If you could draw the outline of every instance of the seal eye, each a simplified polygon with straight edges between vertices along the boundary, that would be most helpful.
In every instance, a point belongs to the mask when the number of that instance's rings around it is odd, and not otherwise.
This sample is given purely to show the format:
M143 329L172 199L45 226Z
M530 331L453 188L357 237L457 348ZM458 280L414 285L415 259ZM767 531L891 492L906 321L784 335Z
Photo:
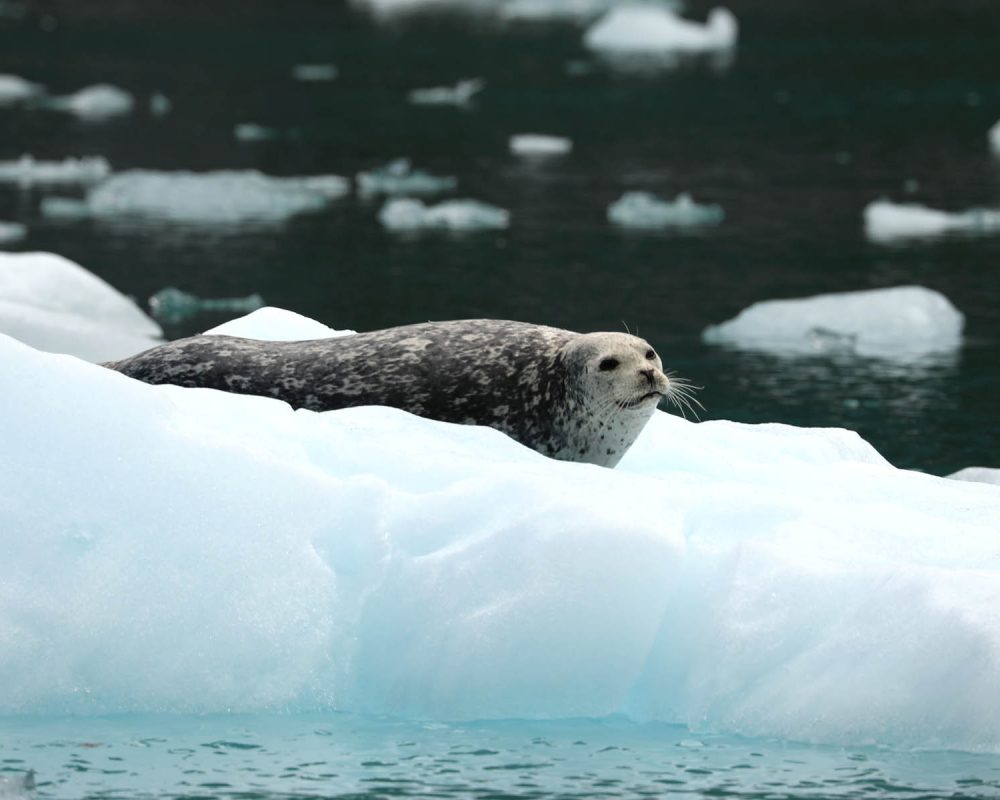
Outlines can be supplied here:
M599 364L599 371L610 371L616 369L619 365L620 362L614 358L604 358Z
M653 349L649 349L646 353L645 355L646 359L651 360L655 358L656 356L655 352Z

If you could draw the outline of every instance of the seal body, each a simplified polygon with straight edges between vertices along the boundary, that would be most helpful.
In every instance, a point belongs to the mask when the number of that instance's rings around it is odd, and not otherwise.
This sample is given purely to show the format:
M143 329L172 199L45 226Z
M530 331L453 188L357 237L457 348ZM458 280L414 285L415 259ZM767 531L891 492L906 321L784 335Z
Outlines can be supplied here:
M199 387L279 398L298 408L322 411L362 405L386 405L436 420L493 427L547 456L613 467L631 445L670 387L658 356L645 340L623 333L578 333L551 327L501 320L463 320L417 324L334 338L276 343L221 335L200 335L172 342L105 366L147 383Z

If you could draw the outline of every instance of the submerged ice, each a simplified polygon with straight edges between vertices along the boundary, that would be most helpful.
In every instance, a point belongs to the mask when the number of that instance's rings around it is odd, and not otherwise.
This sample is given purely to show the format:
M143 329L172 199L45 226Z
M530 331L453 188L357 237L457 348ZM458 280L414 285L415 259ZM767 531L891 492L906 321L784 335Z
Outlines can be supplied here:
M449 191L457 187L457 178L450 176L437 176L421 170L414 170L409 159L396 159L381 167L357 173L356 178L359 193L363 195L385 194L390 195L428 195Z
M47 355L0 336L0 433L5 446L0 471L0 712L9 714L245 711L331 709L436 720L602 716L617 713L710 729L813 741L1000 751L1000 556L996 547L1000 494L995 487L896 470L852 432L718 422L695 424L658 412L617 470L549 460L490 429L436 423L383 407L315 414L264 398L142 384L77 359ZM286 315L269 308L224 327L226 333L284 337ZM291 338L323 327L295 317Z
M629 191L609 206L607 212L608 220L622 227L639 229L672 228L686 228L717 225L724 219L724 212L721 206L714 204L697 204L688 193L681 193L672 201L664 201L652 194L640 191Z

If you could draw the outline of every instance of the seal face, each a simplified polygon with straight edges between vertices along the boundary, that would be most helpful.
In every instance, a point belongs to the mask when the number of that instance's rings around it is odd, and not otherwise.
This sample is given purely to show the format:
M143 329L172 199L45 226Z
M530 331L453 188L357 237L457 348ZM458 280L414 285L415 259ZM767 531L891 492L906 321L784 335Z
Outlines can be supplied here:
M221 335L200 335L172 342L105 366L147 383L199 387L279 398L298 408L322 411L362 405L387 405L436 420L493 427L541 453L554 458L613 467L632 444L662 399L673 391L658 355L644 339L623 333L578 333L551 327L499 320L461 320L417 324L327 339L285 342L261 341Z

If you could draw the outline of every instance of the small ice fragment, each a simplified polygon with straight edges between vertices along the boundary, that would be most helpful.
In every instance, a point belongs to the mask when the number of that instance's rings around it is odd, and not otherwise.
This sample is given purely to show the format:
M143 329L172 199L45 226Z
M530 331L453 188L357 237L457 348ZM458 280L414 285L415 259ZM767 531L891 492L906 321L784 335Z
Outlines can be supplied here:
M463 106L468 104L474 96L484 88L485 83L481 78L460 80L454 87L439 87L415 89L409 92L408 98L411 103L422 105L450 105Z
M255 293L244 297L228 298L201 298L172 287L165 287L149 298L150 311L155 318L166 323L175 323L201 312L233 312L245 314L261 308L265 305L262 295Z
M584 44L592 50L615 52L639 52L646 53L667 51L695 53L729 49L735 46L738 33L737 19L728 9L719 7L712 9L705 24L684 19L669 9L653 5L624 5L612 9L585 32Z
M524 156L551 156L568 154L572 149L572 141L568 138L542 134L518 134L510 137L509 146L512 153Z
M394 195L427 195L452 190L457 186L457 179L450 176L437 176L418 170L414 171L409 160L402 157L374 170L359 172L356 177L359 192L363 195L383 194Z
M680 193L674 201L664 201L649 193L638 191L625 192L620 199L608 207L607 216L612 223L629 228L640 228L647 229L673 227L683 228L720 224L724 217L724 212L721 206L714 204L700 204L695 202L688 193Z
M14 161L0 161L0 182L17 183L22 186L47 185L93 184L104 180L112 171L107 159L100 157L67 158L60 161L37 160L32 156L27 154Z
M45 87L40 84L31 82L19 76L7 74L0 74L0 107L13 105L45 95Z
M1000 468L976 467L966 467L951 474L946 477L951 479L981 483L994 484L1000 486Z
M99 84L82 89L71 95L51 98L47 104L52 108L71 113L82 119L90 121L102 121L117 116L125 115L132 112L134 105L134 98L129 92L109 84Z
M332 64L300 64L293 67L292 72L294 78L301 81L314 82L332 81L338 76L338 70L336 66Z
M424 229L476 230L491 229L502 229L509 227L509 211L474 200L463 199L446 201L434 206L428 206L419 200L408 198L396 198L386 202L379 214L379 221L388 229L398 231L410 231Z
M880 199L869 204L863 211L866 236L873 242L884 243L911 238L934 237L952 233L979 235L1000 234L1000 209L973 208L962 212L946 212L915 203L897 204L885 199Z
M160 92L155 92L150 96L149 107L150 113L154 116L163 116L167 114L172 110L173 104L167 96Z
M27 228L23 223L0 221L0 245L17 243L23 240L27 234Z
M253 123L241 123L234 126L234 135L237 140L247 142L269 141L277 138L277 131L272 128Z
M992 150L998 155L1000 155L1000 120L989 129L988 137Z

